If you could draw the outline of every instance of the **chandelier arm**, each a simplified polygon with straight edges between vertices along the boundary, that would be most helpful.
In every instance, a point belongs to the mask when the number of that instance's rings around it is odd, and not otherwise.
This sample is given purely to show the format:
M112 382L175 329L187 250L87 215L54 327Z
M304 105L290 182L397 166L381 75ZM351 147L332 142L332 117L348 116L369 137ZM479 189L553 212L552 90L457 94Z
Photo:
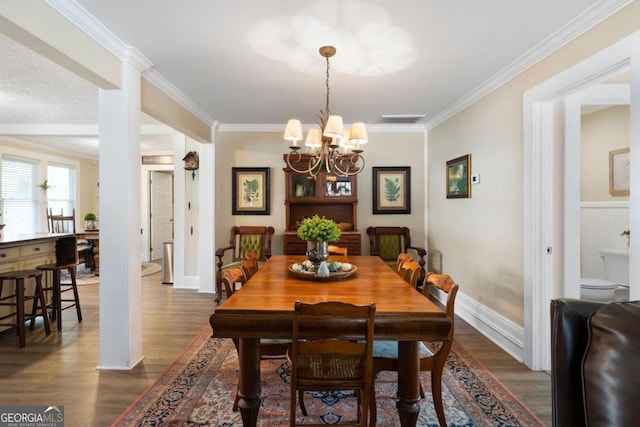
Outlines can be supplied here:
M302 156L298 151L293 151L287 154L286 162L289 169L290 169L296 173L309 175L315 178L318 175L319 169L314 166L318 163L316 162L312 163L315 156L312 156L309 161L309 169L299 169L292 165L294 164L292 163L297 163L301 160ZM293 158L293 162L292 161L292 156Z
M339 154L334 161L334 170L338 175L345 176L353 176L358 174L364 169L365 161L364 157L357 153L352 153L348 154Z

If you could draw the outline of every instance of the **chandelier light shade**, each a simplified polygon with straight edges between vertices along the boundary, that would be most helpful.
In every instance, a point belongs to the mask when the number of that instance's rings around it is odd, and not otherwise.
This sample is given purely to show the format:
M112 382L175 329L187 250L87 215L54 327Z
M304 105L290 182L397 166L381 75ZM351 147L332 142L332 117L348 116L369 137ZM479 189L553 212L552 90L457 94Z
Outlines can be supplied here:
M297 141L303 140L302 131L302 126L300 120L294 119L290 119L287 124L285 131L284 139L292 142L292 145L297 146Z
M351 129L344 129L342 116L330 112L329 105L329 58L335 54L336 50L333 46L324 46L319 49L320 54L326 59L326 104L325 109L320 111L320 128L313 128L309 129L304 145L306 149L306 157L300 151L301 147L297 143L303 139L302 125L298 119L289 119L285 130L284 139L291 142L289 147L291 151L285 157L287 166L296 173L309 175L314 178L321 171L326 171L329 175L340 176L347 176L359 174L364 169L364 159L360 146L368 142L365 124L361 122L354 122Z

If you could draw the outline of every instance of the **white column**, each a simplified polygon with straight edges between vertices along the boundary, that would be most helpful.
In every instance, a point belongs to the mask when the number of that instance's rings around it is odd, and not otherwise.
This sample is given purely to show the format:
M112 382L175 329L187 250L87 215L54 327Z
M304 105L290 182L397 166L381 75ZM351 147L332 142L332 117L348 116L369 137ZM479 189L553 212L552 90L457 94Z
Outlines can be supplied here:
M182 135L179 137L174 138L174 279L173 288L185 288L185 264L186 250L185 246L186 236L185 232L186 226L186 215L185 208L186 202L185 191L181 190L185 188L185 178L184 163L182 159L186 152L186 137Z
M200 166L199 177L200 181L199 190L199 230L198 252L200 259L198 264L199 288L200 292L214 293L215 289L215 258L214 254L215 250L215 217L214 213L215 187L215 136L217 125L212 126L212 144L201 143L199 150Z
M100 354L99 369L131 369L143 359L142 348L141 301L141 270L140 178L141 168L140 135L140 72L128 63L123 63L123 84L120 90L100 90L99 148L100 222Z
M640 53L636 50L630 59L631 65L630 135L630 158L631 162L630 181L630 208L629 215L630 225L633 235L630 240L630 300L640 300L640 196L640 83Z

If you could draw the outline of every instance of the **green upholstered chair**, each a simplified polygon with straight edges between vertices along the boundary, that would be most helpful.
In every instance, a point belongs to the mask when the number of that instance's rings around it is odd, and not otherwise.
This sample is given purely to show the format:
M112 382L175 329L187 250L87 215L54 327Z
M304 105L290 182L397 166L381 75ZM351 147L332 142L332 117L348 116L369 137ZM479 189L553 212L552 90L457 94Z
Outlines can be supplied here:
M399 254L408 252L412 253L424 272L427 252L424 248L411 246L410 233L408 227L401 227L384 226L380 227L368 227L366 231L369 238L370 248L370 255L378 256L384 260L389 266L395 270L397 269L397 262ZM421 283L421 278L418 282Z
M242 260L246 258L247 252L254 252L260 264L266 262L271 256L271 244L273 235L275 231L273 227L269 226L234 226L231 228L229 246L217 249L215 255L217 258L216 281L216 290L217 294L216 303L220 302L222 295L222 278L225 269L238 267L242 267Z

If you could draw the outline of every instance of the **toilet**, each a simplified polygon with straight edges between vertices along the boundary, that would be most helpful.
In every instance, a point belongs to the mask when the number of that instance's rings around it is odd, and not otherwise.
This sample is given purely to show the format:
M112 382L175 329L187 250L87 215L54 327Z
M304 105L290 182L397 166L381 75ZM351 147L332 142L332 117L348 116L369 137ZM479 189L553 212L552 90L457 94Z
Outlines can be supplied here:
M606 279L590 278L581 278L580 295L581 299L585 299L603 302L629 301L629 249L600 249L599 251L604 262L605 275Z

